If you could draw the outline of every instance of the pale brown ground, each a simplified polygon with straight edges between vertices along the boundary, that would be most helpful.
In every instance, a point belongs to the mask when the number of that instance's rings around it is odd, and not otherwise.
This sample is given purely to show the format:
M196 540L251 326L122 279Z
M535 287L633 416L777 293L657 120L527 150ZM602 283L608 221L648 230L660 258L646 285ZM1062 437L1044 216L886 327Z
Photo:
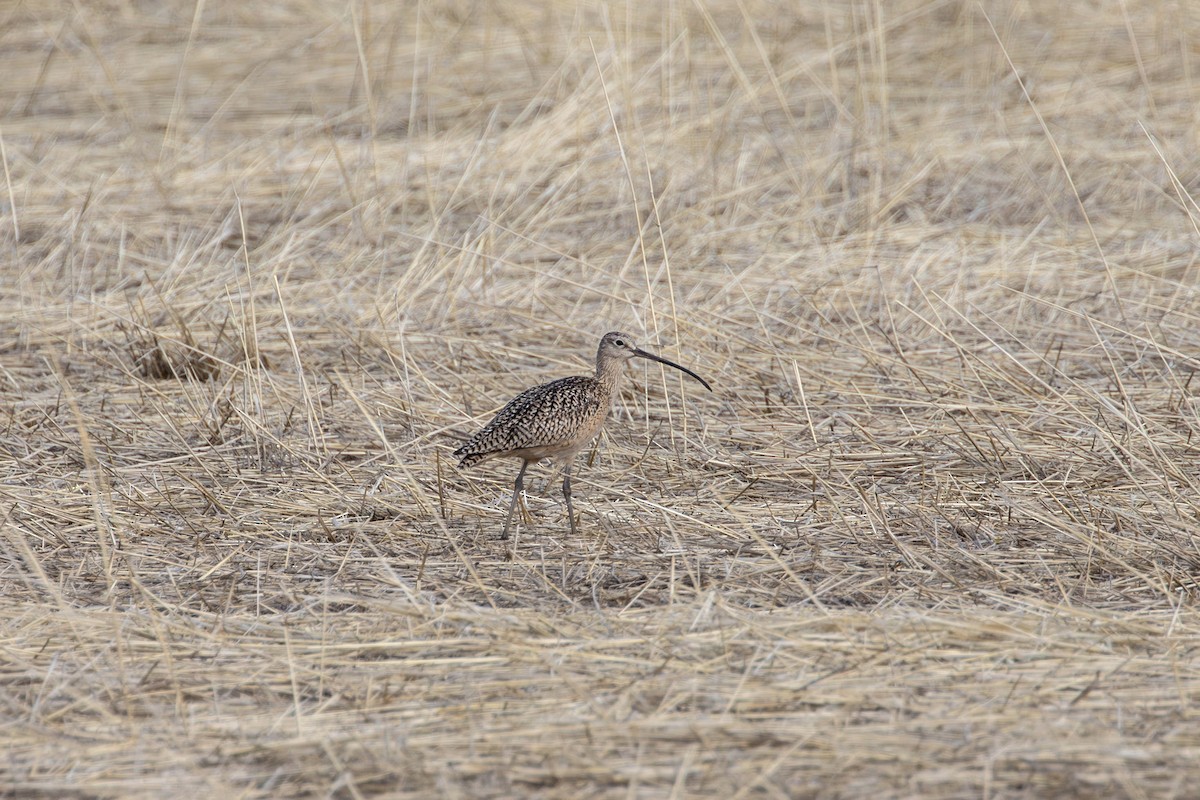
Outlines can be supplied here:
M1190 3L827 2L650 4L293 2L9 3L0 8L0 582L0 792L23 797L835 797L850 798L1189 797L1200 783L1200 313L1197 215L1200 15ZM456 472L449 451L522 387L587 369L599 334L615 327L711 380L715 395L642 364L575 488L582 535L569 538L551 468L530 470L530 511L510 562L497 538L516 462Z

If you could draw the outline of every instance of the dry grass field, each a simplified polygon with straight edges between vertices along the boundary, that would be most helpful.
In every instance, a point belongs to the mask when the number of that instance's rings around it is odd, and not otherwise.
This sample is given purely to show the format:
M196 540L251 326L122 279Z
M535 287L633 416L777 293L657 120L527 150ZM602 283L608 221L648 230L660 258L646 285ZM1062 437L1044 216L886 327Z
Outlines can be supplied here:
M0 5L0 793L23 798L593 798L1187 798L1200 792L1200 84L1200 10L1186 0L1104 2L674 0L664 3L329 1L17 2ZM553 464L530 469L526 512L514 542L498 541L517 461L458 471L450 452L523 387L590 369L599 335L616 328L701 374L716 391L638 360L604 433L575 470L580 536L570 537Z

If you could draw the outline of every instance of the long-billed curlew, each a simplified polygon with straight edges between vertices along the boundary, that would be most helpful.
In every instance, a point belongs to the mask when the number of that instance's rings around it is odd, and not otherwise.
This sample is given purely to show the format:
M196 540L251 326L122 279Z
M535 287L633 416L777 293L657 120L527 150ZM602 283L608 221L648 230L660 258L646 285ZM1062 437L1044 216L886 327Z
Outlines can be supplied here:
M517 396L499 411L493 419L453 454L461 459L458 467L466 468L493 458L514 457L522 460L501 538L507 540L512 517L523 488L523 476L529 464L545 458L553 458L563 465L563 490L572 535L576 534L570 482L570 469L575 458L601 430L622 381L624 362L635 357L650 359L677 369L693 377L712 392L711 386L691 370L639 348L628 334L611 331L602 337L597 351L595 375L567 377L530 388Z

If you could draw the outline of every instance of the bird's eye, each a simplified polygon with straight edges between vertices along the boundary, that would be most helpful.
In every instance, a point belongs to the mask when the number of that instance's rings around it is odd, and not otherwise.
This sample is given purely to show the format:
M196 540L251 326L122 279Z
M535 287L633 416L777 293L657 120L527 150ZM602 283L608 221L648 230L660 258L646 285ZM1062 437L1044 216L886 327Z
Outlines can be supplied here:
M626 345L625 341L621 339L616 339L618 340L615 340L614 344L619 347L625 347Z

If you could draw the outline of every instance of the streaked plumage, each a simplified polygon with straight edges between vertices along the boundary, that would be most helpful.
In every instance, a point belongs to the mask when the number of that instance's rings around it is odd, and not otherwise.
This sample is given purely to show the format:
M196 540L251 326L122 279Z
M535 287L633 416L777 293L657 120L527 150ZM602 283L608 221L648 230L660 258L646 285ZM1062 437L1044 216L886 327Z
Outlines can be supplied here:
M639 357L657 361L685 372L712 391L711 386L692 371L670 361L638 348L629 334L610 332L602 337L597 351L595 375L567 377L531 388L521 393L500 410L493 419L453 454L460 459L459 468L466 468L497 457L516 457L522 460L501 539L507 538L514 510L523 486L523 475L529 464L544 458L561 459L564 474L563 489L572 534L576 533L570 486L570 470L575 457L601 430L621 384L624 363L631 358Z

